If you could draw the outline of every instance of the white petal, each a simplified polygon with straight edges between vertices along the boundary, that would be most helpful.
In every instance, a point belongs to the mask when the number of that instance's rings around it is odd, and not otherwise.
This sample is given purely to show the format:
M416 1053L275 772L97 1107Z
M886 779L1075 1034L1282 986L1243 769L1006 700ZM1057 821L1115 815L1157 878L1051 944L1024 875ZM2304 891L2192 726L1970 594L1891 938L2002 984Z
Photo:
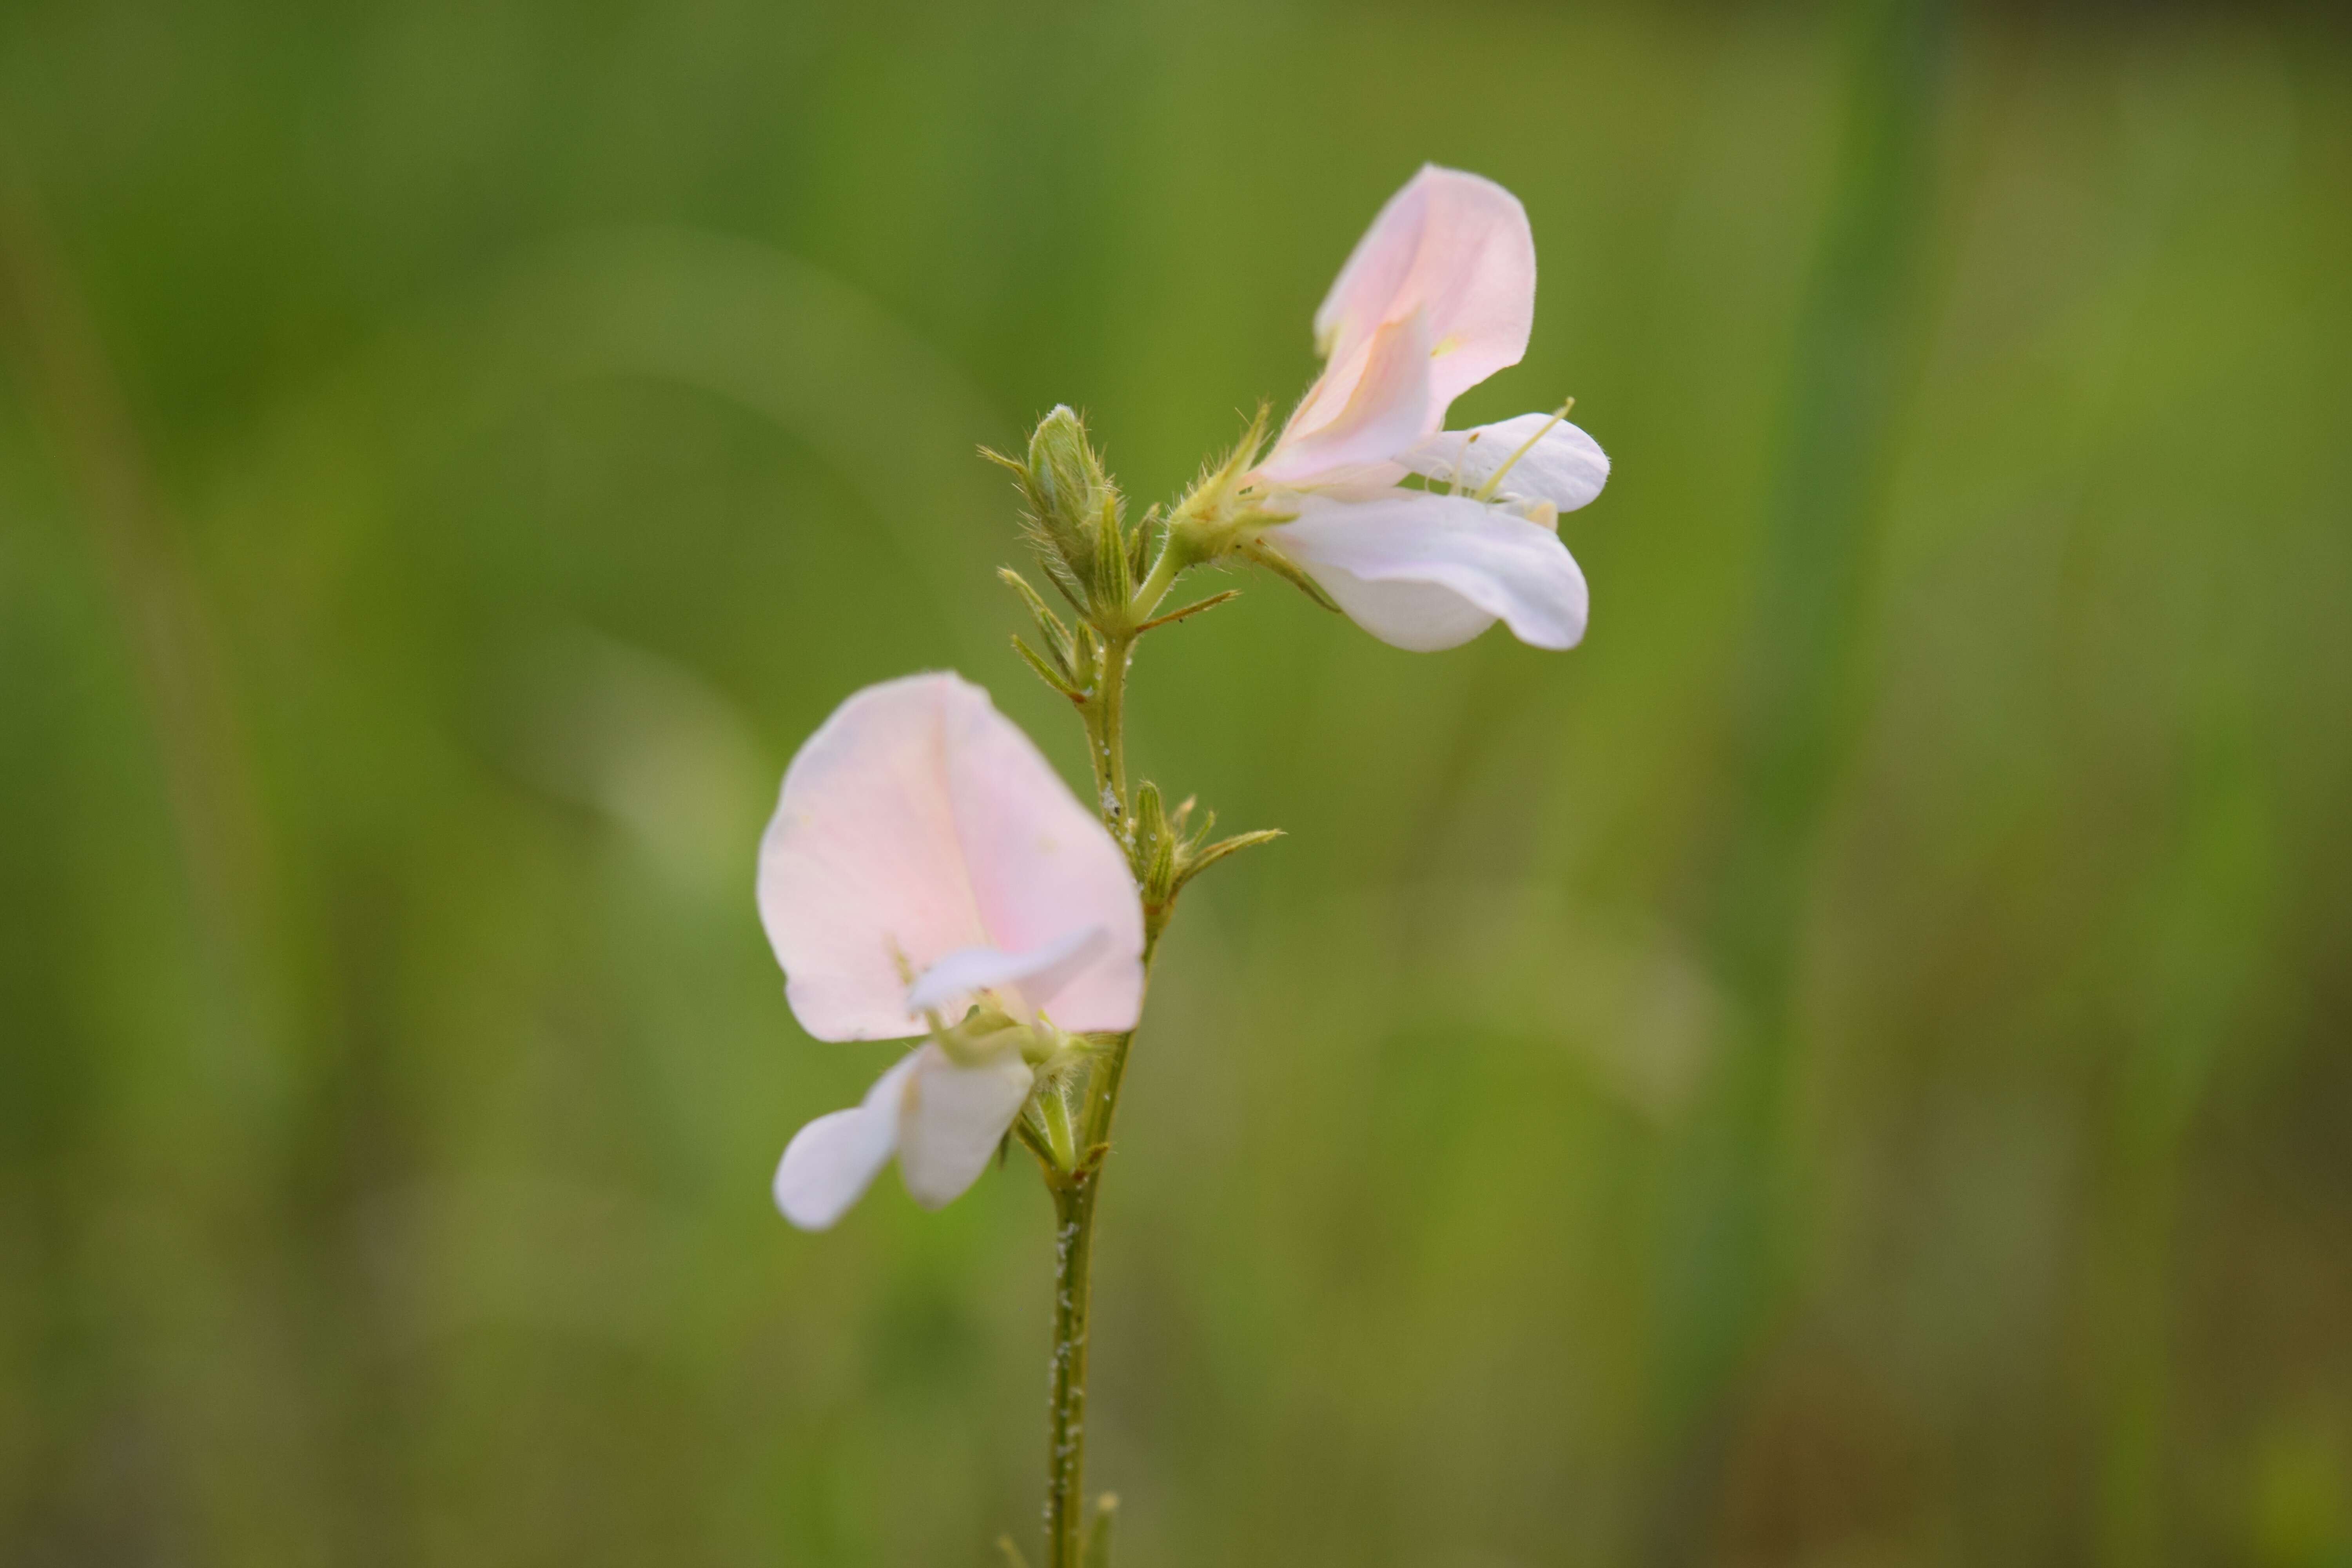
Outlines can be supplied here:
M1536 273L1533 240L1523 206L1507 189L1480 176L1426 165L1383 208L1349 258L1315 317L1318 344L1336 364L1387 323L1425 310L1433 349L1432 399L1439 415L1460 393L1522 358L1532 326Z
M1016 727L995 711L985 691L945 672L889 681L853 695L801 749L786 773L777 811L762 841L758 888L761 920L787 978L787 997L804 1029L823 1039L902 1037L924 1032L925 1021L907 1005L907 971L921 973L946 955L974 948L1027 952L1097 925L1109 932L1109 947L1092 967L1071 981L1060 1007L1074 1030L1131 1027L1141 1001L1141 910L1123 852Z
M1610 460L1591 437L1575 425L1541 414L1528 414L1467 431L1444 431L1423 439L1400 459L1412 471L1470 492L1482 488L1506 463L1509 466L1497 492L1514 499L1546 503L1559 511L1578 510L1599 496L1610 474Z
M1335 362L1309 391L1255 477L1275 485L1294 486L1327 482L1361 467L1388 463L1435 426L1441 416L1432 405L1430 342L1423 315L1417 311L1381 328L1341 361Z
M1108 950L1111 937L1106 929L1098 925L1071 932L1061 940L1024 953L1009 953L989 947L970 948L944 956L925 972L908 994L909 1010L942 1009L952 1018L961 1016L965 1002L982 991L1013 986L1031 1010L1048 1005L1055 994Z
M1351 619L1384 642L1409 651L1442 651L1469 642L1494 625L1497 617L1479 608L1475 602L1445 586L1420 581L1366 581L1342 573L1318 569L1315 574Z
M1034 1075L1024 1060L1009 1051L992 1062L974 1067L959 1067L935 1044L927 1044L915 1054L919 1063L902 1102L898 1142L899 1169L908 1192L925 1207L938 1209L965 1192L984 1170L1030 1093Z
M1556 535L1534 521L1465 498L1399 489L1380 500L1353 501L1304 496L1297 521L1265 530L1264 539L1311 574L1357 623L1386 643L1415 651L1432 651L1465 642L1499 617L1522 641L1537 647L1565 649L1581 639L1587 617L1587 589L1580 571Z
M907 1056L882 1076L859 1106L822 1116L804 1125L789 1143L777 1170L772 1189L778 1207L793 1225L811 1231L828 1229L863 1193L897 1147L904 1091L915 1070L919 1051Z

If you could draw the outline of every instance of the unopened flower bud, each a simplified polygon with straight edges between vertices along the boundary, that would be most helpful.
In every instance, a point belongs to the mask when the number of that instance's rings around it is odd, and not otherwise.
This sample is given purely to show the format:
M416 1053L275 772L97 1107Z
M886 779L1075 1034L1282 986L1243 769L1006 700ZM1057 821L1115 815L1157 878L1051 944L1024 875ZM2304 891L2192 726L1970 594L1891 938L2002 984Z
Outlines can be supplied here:
M1157 784L1147 780L1139 786L1136 796L1133 844L1133 858L1147 909L1165 903L1173 894L1178 838L1171 830L1162 797Z
M1066 405L1057 405L1038 424L1031 438L1024 482L1039 547L1064 583L1084 595L1096 589L1106 547L1116 552L1119 537L1119 497L1088 441L1082 419Z

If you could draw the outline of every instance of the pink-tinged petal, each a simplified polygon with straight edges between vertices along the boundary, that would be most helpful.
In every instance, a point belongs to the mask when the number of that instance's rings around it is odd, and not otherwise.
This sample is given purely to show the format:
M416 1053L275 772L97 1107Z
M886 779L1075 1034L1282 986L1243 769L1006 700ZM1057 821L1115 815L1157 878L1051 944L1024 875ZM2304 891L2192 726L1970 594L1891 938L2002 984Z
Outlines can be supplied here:
M1257 468L1255 477L1273 485L1299 486L1330 481L1363 466L1386 464L1436 426L1430 389L1430 342L1423 316L1416 312L1382 328L1320 377L1291 418L1267 460Z
M944 956L925 972L908 993L908 1006L916 1012L940 1008L952 1022L982 991L1009 991L1032 1015L1108 952L1111 942L1108 930L1093 925L1027 952L1011 953L986 947L967 949Z
M901 1104L921 1052L908 1054L881 1077L859 1106L822 1116L803 1126L788 1145L775 1174L772 1190L780 1211L796 1226L815 1232L830 1228L865 1191L898 1144Z
M1432 398L1438 414L1465 390L1523 357L1532 326L1536 273L1533 237L1522 205L1508 191L1482 176L1426 165L1385 205L1347 261L1315 318L1318 344L1336 365L1384 326L1417 310L1426 311L1433 350Z
M1527 501L1548 503L1556 511L1574 510L1592 501L1602 490L1610 473L1610 459L1591 436L1574 425L1544 414L1528 414L1467 431L1446 431L1424 438L1400 460L1413 472L1469 492L1478 490L1507 463L1496 494Z
M824 1039L890 1038L920 1034L927 1025L906 1007L904 963L918 973L948 952L989 942L973 898L948 785L945 714L987 698L950 673L913 676L866 689L846 700L803 746L785 774L778 807L761 843L757 892L762 921L787 979L787 999L805 1030Z
M1141 998L1141 910L1122 851L1015 726L996 712L984 690L944 672L884 683L853 696L803 746L786 774L778 809L762 841L758 888L761 919L787 978L787 997L804 1029L824 1039L904 1037L923 1032L927 1024L907 1003L908 979L969 948L1029 952L1097 925L1109 932L1109 946L1089 969L1070 980L1061 1005L1074 1030L1132 1027Z
M1357 623L1382 640L1413 651L1430 651L1459 645L1501 618L1520 640L1539 647L1567 648L1580 641L1587 619L1587 590L1580 570L1554 533L1523 517L1465 498L1400 489L1381 500L1351 502L1304 496L1297 521L1265 530L1263 539L1314 577Z
M966 686L973 700L958 704L947 716L947 769L957 828L970 868L972 895L985 932L984 944L1008 952L1034 953L1088 928L1101 928L1108 941L1078 973L1063 976L1051 1007L1055 1023L1068 1030L1118 1032L1132 1028L1139 1017L1143 995L1143 927L1140 900L1124 853L1091 810L1079 804L1028 738L994 710L982 691Z
M991 1062L969 1067L960 1066L934 1043L915 1052L919 1065L903 1100L898 1134L899 1170L908 1192L924 1206L938 1209L965 1192L982 1174L1027 1099L1034 1079L1031 1068L1016 1053L1007 1052Z

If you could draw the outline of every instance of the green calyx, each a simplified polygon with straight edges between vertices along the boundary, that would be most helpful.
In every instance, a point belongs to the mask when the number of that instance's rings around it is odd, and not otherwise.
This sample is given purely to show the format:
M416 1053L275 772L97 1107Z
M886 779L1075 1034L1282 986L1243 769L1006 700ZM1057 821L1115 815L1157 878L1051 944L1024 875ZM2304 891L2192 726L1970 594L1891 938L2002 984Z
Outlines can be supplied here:
M936 1013L927 1014L931 1039L959 1066L973 1067L1001 1058L1008 1051L1016 1051L1033 1063L1046 1059L1059 1045L1059 1033L1042 1022L1032 1026L1010 1016L990 993L971 1006L961 1018L950 1024Z
M1092 444L1081 416L1058 405L1033 429L1024 458L1015 458L982 447L981 455L1015 475L1024 500L1024 531L1052 584L1076 616L1073 627L1017 572L1002 568L999 575L1023 600L1038 629L1038 644L1015 637L1016 650L1044 681L1083 708L1107 684L1103 661L1146 633L1174 624L1237 597L1238 590L1223 590L1164 614L1159 609L1177 579L1191 569L1245 559L1286 579L1326 608L1337 609L1321 588L1260 538L1265 529L1290 520L1290 512L1268 508L1263 489L1248 479L1265 444L1270 416L1261 405L1238 443L1221 459L1209 465L1172 509L1150 508L1130 528L1121 492Z

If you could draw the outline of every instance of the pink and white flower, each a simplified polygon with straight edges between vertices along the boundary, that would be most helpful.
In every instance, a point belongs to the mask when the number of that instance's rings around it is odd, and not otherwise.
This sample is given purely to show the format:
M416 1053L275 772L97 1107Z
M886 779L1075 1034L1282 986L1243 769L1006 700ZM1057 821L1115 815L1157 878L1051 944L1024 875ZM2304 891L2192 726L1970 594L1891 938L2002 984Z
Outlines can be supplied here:
M784 1215L805 1229L832 1226L895 1153L908 1191L927 1207L943 1206L975 1182L1031 1094L1034 1073L1020 1044L1038 1038L1031 1026L1076 1033L1131 1030L1139 1016L1144 986L1142 908L1123 851L1021 731L997 712L985 691L948 672L871 686L845 701L794 756L761 849L757 895L763 925L785 975L788 1004L809 1034L831 1041L932 1037L887 1071L859 1106L817 1118L793 1137L775 1173L774 1196ZM990 1033L953 1027L974 1004L1007 1026Z
M1585 629L1589 597L1581 573L1557 534L1557 513L1588 504L1605 485L1610 462L1590 435L1562 419L1535 413L1465 431L1444 430L1444 415L1456 395L1523 357L1533 321L1536 267L1531 230L1519 200L1489 179L1428 165L1389 202L1349 257L1314 320L1318 347L1328 364L1246 482L1262 487L1260 510L1292 519L1264 530L1258 538L1314 579L1359 625L1398 647L1429 651L1465 643L1500 618L1525 643L1555 649L1575 646ZM1414 473L1447 489L1400 488Z

